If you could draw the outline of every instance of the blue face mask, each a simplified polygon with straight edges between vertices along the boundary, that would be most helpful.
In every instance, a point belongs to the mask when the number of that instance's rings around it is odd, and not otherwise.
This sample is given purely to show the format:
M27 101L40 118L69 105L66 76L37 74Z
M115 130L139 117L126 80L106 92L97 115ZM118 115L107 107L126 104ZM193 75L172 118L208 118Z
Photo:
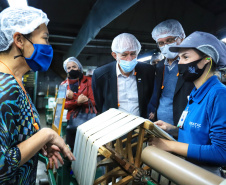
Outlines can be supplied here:
M137 63L137 58L133 59L132 61L120 60L119 64L121 68L125 73L129 73L130 72L134 69L138 62Z
M50 66L51 62L52 62L53 54L53 50L51 45L39 44L33 44L34 48L34 51L31 57L30 58L26 58L25 56L25 59L30 68L35 72L38 71L47 71Z
M50 66L51 62L52 62L53 54L53 49L51 45L39 44L33 44L26 36L22 34L24 38L25 38L32 44L34 48L34 52L32 54L30 58L27 58L23 56L23 54L15 56L14 57L15 60L18 57L24 57L26 61L29 66L34 72L39 71L47 71ZM22 51L21 52L22 54Z

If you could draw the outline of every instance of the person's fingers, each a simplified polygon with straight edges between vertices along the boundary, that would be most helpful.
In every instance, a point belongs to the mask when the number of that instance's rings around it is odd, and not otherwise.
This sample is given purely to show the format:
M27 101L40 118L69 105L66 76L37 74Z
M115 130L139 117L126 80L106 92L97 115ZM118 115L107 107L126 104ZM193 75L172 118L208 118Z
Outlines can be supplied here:
M52 158L50 156L49 161L50 169L54 168L53 167L52 164Z
M87 99L87 96L83 95L82 97L84 100Z
M67 99L68 98L70 98L69 93L68 91L66 94Z
M81 94L81 96L84 101L89 99L88 98L88 97L83 94Z
M60 148L60 152L62 152L65 157L69 157L67 158L72 161L76 159L75 158L69 148L64 142L63 139L58 135L56 133L53 139L50 143L51 148L50 146L50 148L53 150L59 151Z
M70 150L68 156L67 154L68 158L69 159L72 161L75 161L76 159L72 152Z
M151 146L153 145L153 142L155 138L155 135L150 135L148 139L148 145Z
M70 149L66 144L64 148L63 147L63 152L64 156L68 158L68 159L72 161L76 159L75 158L73 154L70 150Z
M59 152L60 152L60 148L59 147L55 145L51 145L51 149L55 150Z
M154 124L157 125L158 125L158 121L155 121Z
M45 148L44 147L41 149L42 155L47 156L47 152Z
M153 123L159 126L163 125L163 121L161 120L157 120L159 121L156 121Z
M69 89L66 91L69 93L73 93L73 91Z
M55 157L57 158L62 165L64 164L63 160L59 152L54 152Z
M52 157L54 164L56 168L57 170L58 168L58 161L56 157L56 156L53 155Z

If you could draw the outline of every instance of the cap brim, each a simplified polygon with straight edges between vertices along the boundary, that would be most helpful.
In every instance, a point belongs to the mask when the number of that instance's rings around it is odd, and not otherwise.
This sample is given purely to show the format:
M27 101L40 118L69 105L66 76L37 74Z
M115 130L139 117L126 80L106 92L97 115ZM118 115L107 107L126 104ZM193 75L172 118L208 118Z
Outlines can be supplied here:
M179 52L179 50L184 48L185 50L185 48L190 49L190 48L194 48L196 47L192 47L189 45L179 45L177 46L169 47L169 50L172 52Z

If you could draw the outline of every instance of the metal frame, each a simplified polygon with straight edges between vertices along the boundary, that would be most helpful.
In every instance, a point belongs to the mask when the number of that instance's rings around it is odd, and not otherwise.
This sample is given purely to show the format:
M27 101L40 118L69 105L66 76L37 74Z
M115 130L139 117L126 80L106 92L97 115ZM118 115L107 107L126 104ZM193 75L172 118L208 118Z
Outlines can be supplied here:
M56 106L54 112L54 116L52 125L52 129L58 133L59 136L61 132L62 122L63 114L65 102L65 98L57 98ZM54 124L56 119L56 116L57 116L61 117L59 119L59 125L58 127ZM61 106L60 115L56 115L57 112L57 105L63 105Z

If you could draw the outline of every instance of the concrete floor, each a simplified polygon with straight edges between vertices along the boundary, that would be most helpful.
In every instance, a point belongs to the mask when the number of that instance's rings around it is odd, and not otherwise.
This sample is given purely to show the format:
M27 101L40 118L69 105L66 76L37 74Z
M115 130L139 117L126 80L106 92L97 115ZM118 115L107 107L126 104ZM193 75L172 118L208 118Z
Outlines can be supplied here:
M48 181L48 177L46 173L45 172L46 168L44 163L40 161L38 163L37 176L36 181L36 185L39 185L40 179L41 181L46 180ZM46 123L45 114L45 109L38 109L38 110L40 117L41 128L47 127L51 127L51 125L47 125ZM48 184L47 182L46 184Z

